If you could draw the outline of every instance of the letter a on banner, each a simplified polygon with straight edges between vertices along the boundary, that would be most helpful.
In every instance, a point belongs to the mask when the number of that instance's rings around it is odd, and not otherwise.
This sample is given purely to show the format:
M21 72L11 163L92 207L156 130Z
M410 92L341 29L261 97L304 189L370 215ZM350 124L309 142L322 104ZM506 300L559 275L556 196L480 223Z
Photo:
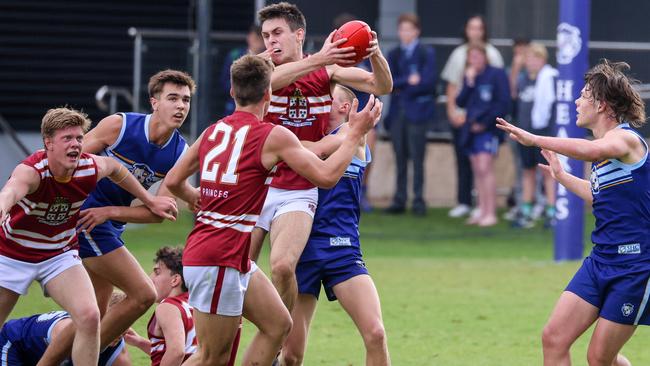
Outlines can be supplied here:
M582 138L585 134L584 130L576 126L576 110L574 102L584 85L584 75L588 68L588 48L591 0L559 0L559 24L557 30L557 60L559 75L556 87L557 97L557 110L563 113L556 113L558 119L556 123L557 127L556 135L564 137ZM555 261L576 260L583 258L584 214L584 201L570 191L560 188L557 192L556 207L557 207L554 250ZM566 170L582 179L584 168L584 162L563 157L560 159Z

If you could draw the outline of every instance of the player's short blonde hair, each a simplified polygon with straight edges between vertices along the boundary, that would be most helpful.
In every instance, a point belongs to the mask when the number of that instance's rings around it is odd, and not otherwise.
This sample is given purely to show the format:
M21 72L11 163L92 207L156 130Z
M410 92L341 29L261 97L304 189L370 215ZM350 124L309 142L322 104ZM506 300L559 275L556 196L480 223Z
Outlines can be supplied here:
M70 127L81 127L84 133L88 131L91 125L91 122L86 113L67 107L61 107L48 110L42 120L41 127L41 133L43 138L51 138L56 132L56 131Z
M545 59L543 60L548 60L548 52L545 46L542 44L538 42L531 42L528 46L528 51L534 55L538 57Z
M343 99L343 101L347 102L352 103L353 101L356 97L353 91L347 87L340 84L336 84L334 90L339 90L343 93L341 95Z

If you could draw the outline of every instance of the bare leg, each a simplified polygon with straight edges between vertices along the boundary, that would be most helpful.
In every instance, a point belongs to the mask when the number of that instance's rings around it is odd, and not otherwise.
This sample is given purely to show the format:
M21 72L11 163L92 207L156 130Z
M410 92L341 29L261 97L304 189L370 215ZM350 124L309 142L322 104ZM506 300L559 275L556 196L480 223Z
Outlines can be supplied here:
M547 201L546 204L549 205L555 205L556 195L556 183L555 181L550 174L544 173L543 172L543 176L545 192Z
M584 300L572 292L564 291L560 297L543 331L542 338L544 362L544 366L566 366L571 364L570 353L570 348L577 338L586 331L597 318L599 309Z
M334 286L333 289L340 303L355 323L363 339L366 350L366 365L370 366L385 365L390 365L390 359L388 351L386 336L381 313L381 309L379 297L373 281L369 275L359 275L345 281Z
M99 330L100 314L95 297L91 281L83 266L77 265L66 270L45 284L46 290L53 300L69 313L76 330L72 350L72 359L74 364L81 365L96 365L98 361L99 347Z
M311 216L304 212L298 211L293 211L281 215L273 221L271 229L271 251L270 260L272 281L287 309L292 310L297 297L297 282L295 274L296 266L308 239L310 234L313 220Z
M102 319L101 336L101 344L102 348L107 346L117 338L133 324L140 316L146 312L156 299L156 293L153 283L130 252L124 246L100 257L86 258L83 263L95 274L107 282L111 283L123 291L126 295L125 299L111 308Z
M587 357L590 366L619 366L628 365L624 362L630 362L621 355L619 358L619 353L623 346L630 338L636 329L636 326L616 323L603 318L599 318L590 342Z
M267 233L263 228L255 227L251 234L251 244L249 258L257 263L263 244L263 243Z
M522 173L522 199L523 203L533 204L534 197L535 193L536 169L524 169Z
M494 171L494 160L492 155L488 153L481 153L476 155L476 159L480 183L483 186L480 192L482 195L482 217L478 224L481 226L491 226L497 223L496 212L496 179Z
M225 316L200 312L195 309L193 315L197 334L198 346L198 351L194 354L183 363L184 366L199 365L221 365L226 366L229 361L231 353L231 349L235 335L239 326L241 317L237 316Z
M0 327L2 326L9 315L13 309L19 298L19 294L10 290L0 287Z
M479 172L479 164L477 155L470 155L470 161L474 184L477 193L476 200L476 206L478 209L479 214L476 216L470 216L466 223L469 224L477 224L485 214L483 188L482 181Z
M307 294L298 294L297 302L291 314L293 325L291 330L282 348L281 364L287 366L302 365L307 343L310 324L316 309L317 303L317 299L313 295Z
M56 338L53 338L45 353L38 364L39 366L48 365L57 365L70 356L76 329L73 322L69 322L64 326L60 327ZM85 268L91 280L95 293L101 318L103 318L107 310L109 301L113 290L113 285L102 277L96 274L88 268Z
M243 316L257 326L258 330L245 353L242 365L270 365L280 349L292 326L291 317L271 283L259 268L252 276L244 300Z

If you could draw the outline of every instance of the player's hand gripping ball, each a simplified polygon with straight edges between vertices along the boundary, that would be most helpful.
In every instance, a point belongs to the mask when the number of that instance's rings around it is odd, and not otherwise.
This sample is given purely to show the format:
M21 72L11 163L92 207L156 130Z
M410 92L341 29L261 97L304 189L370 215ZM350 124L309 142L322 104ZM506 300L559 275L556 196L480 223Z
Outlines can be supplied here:
M364 21L353 20L346 23L339 28L334 35L331 41L334 42L343 38L347 38L346 42L338 46L339 48L354 47L355 56L354 57L355 65L362 61L363 58L368 54L367 50L372 39L371 29ZM342 66L354 66L352 65L339 65Z

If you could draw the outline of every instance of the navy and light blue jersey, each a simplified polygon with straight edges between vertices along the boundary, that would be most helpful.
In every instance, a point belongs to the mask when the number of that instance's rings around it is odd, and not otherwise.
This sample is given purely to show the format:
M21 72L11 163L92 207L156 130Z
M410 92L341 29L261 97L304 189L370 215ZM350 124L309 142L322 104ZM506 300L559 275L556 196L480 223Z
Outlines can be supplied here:
M366 160L362 160L355 156L338 183L331 189L319 189L319 197L310 237L301 257L301 261L315 260L328 257L337 250L345 248L355 248L360 252L359 233L361 187L366 166L371 162L370 149L366 145ZM338 128L331 134L338 132Z
M609 264L638 262L650 260L650 161L648 161L648 146L641 136L632 129L629 124L625 123L619 126L638 137L647 149L643 159L634 164L627 164L615 159L609 159L593 163L590 181L593 199L593 213L596 219L596 224L591 238L594 245L592 255L595 259Z
M149 126L151 115L136 113L119 113L122 117L122 126L119 136L113 145L107 147L102 151L101 155L114 158L131 172L146 190L154 184L164 178L167 173L175 164L188 147L186 142L177 129L163 146L151 143L149 139ZM135 197L106 177L98 182L97 187L83 205L82 209L107 206L129 206ZM114 222L115 226L123 226L122 222Z
M10 320L5 323L0 332L0 346L2 350L2 354L7 360L9 365L13 364L36 365L45 352L51 341L51 334L54 327L58 322L69 317L68 313L64 311L54 311L48 313L33 315L33 316ZM99 366L108 366L112 365L114 361L122 350L125 344L122 338L117 345L108 347L100 353L99 362Z

